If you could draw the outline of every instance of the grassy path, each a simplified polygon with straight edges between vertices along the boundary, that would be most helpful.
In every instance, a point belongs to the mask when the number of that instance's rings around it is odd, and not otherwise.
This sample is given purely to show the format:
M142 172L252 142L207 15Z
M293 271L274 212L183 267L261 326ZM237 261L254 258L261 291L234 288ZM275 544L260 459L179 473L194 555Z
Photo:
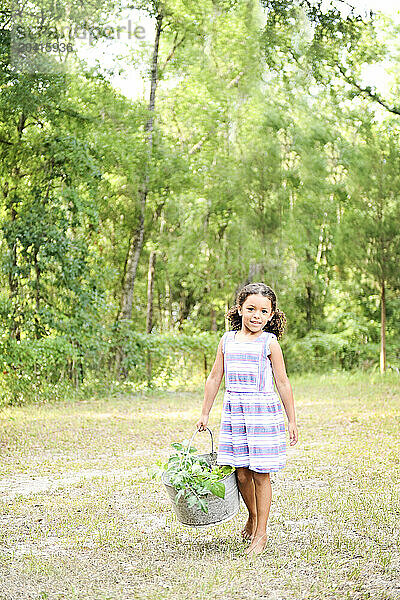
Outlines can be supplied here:
M266 598L273 600L328 599L400 599L400 554L399 550L400 486L399 440L400 428L400 378L334 375L293 380L301 439L295 448L288 448L288 466L273 477L273 502L269 524L270 536L266 552L259 559L246 559L239 533L245 514L243 507L236 519L203 531L184 527L176 521L161 483L149 479L147 469L158 457L167 458L171 442L189 438L197 419L202 398L202 393L165 393L52 405L5 408L0 413L1 472L0 477L0 600L45 600L212 599L239 600ZM211 427L217 434L222 397L221 393L211 414ZM207 436L200 433L195 440L198 450L208 451Z

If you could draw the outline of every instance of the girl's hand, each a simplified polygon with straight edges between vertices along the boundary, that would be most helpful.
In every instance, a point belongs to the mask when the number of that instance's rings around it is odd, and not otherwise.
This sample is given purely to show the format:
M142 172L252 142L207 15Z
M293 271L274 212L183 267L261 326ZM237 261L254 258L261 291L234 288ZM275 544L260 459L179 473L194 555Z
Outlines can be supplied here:
M296 444L298 440L298 432L297 427L295 423L289 422L288 425L288 429L290 441L290 446L292 446Z
M210 416L202 414L196 425L198 431L205 431L208 423L209 417Z

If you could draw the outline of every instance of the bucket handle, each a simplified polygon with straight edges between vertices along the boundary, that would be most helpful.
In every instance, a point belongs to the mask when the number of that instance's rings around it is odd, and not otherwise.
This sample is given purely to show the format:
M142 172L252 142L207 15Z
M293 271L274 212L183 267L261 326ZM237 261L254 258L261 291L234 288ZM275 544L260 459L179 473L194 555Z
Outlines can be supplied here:
M195 436L199 431L200 430L196 429L191 438L187 447L187 448L186 456L188 456L190 449L192 445L193 440ZM211 454L213 454L214 450L214 444L212 431L207 427L205 429L208 431L211 437Z

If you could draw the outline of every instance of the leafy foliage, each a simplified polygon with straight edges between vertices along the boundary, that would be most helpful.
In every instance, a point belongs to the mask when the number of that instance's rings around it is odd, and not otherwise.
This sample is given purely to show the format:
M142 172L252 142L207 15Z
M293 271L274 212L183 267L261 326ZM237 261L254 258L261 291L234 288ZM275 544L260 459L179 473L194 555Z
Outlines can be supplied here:
M234 467L226 466L210 465L205 458L196 455L197 449L180 443L173 443L172 446L176 451L169 457L168 463L163 464L159 462L158 469L153 469L152 473L153 477L160 473L165 472L168 482L174 487L177 492L174 502L178 502L181 498L185 499L189 507L191 508L196 506L206 513L208 512L207 499L207 495L211 493L218 497L225 498L225 486L222 480L234 471Z
M172 1L133 3L152 17L163 10L156 109L151 157L146 150L147 102L140 98L131 101L113 88L107 71L83 65L71 73L21 72L10 63L10 19L0 24L0 312L1 356L4 365L3 402L21 402L29 398L51 398L51 385L70 385L74 391L93 385L112 387L120 375L115 366L116 348L125 348L122 369L128 386L147 387L202 382L212 365L219 337L225 328L224 314L234 301L237 289L249 281L264 280L277 291L279 307L288 315L288 337L283 342L288 371L375 366L378 354L384 296L389 367L398 368L399 310L399 157L400 131L397 112L384 109L395 104L399 82L396 26L378 16L343 13L332 4L304 0L248 2L225 1L200 3ZM128 251L141 223L140 193L145 165L148 170L148 194L144 220L144 238L135 281L132 320L116 324ZM390 62L392 87L385 102L379 103L372 83L367 94L358 83L368 65L384 66L384 61ZM57 17L75 26L86 9L103 26L118 4L93 2ZM152 333L145 336L148 305L149 256L156 252ZM142 61L143 73L150 64L151 43L129 53L127 68ZM34 11L42 8L40 0L31 3ZM57 19L49 10L45 19Z

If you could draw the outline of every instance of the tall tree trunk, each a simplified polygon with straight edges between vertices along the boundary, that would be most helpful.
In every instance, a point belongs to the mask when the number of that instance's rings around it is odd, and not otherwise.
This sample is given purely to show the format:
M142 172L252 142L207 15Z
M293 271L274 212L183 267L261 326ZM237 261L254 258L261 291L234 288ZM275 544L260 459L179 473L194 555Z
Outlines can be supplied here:
M149 172L152 152L155 97L158 80L158 59L159 45L163 15L162 13L158 13L156 17L156 32L153 51L151 71L151 78L150 97L148 109L150 114L145 125L145 130L147 133L147 163L144 169L144 175L139 195L140 199L140 213L138 226L131 237L126 262L119 314L116 321L129 321L132 317L132 311L134 287L137 269L143 244L144 232L145 211L149 184ZM121 364L125 355L122 347L118 347L116 351L115 366L117 377L123 376L126 377L127 373L121 373Z
M182 328L183 322L185 318L186 310L186 299L184 291L185 290L181 287L180 293L179 304L179 317L178 322L179 324L178 327L180 331Z
M17 318L16 304L18 293L18 280L16 276L17 264L17 247L16 240L14 240L13 244L9 246L10 264L10 268L8 276L8 280L10 293L10 299L13 306L13 312L10 327L10 336L18 340L20 339L20 331L16 316ZM15 221L17 213L13 201L10 202L11 222ZM5 202L9 195L9 183L6 181L2 190Z
M153 52L151 72L151 82L150 97L148 109L150 114L145 126L145 130L147 133L147 156L148 160L144 172L144 176L139 195L140 199L140 211L139 224L132 236L129 248L119 314L117 320L128 320L132 318L133 293L137 269L138 264L143 244L145 211L148 192L149 178L149 172L153 140L153 132L155 101L155 97L158 80L158 59L159 45L163 16L160 12L156 18L156 32Z
M161 298L161 291L159 286L160 284L157 287L157 296L158 304L159 324L159 328L161 333L164 332L164 306L163 308L164 303Z
M35 289L36 313L34 318L35 322L35 331L36 339L40 339L42 337L41 330L41 326L39 318L40 304L40 280L41 272L38 260L38 252L39 252L38 248L35 248L34 255L34 263L36 278L35 285Z
M306 316L307 332L311 331L312 327L312 304L313 300L311 284L307 282L306 287Z
M21 335L20 326L20 310L18 307L19 283L17 273L17 241L15 238L10 247L9 246L10 256L10 264L9 279L10 297L13 307L12 321L10 328L10 335L17 340L20 340ZM17 126L17 134L20 141L25 128L27 117L23 111L20 115ZM10 205L11 221L14 222L17 217L17 212L16 207L18 200L11 198ZM14 189L17 190L19 181L21 177L19 167L17 164L13 170L12 174L13 180L16 184ZM9 187L8 182L6 182L3 191L4 197L7 198L9 194Z
M156 258L156 251L151 251L149 259L148 276L147 303L146 329L146 333L149 334L151 333L153 325L153 305L154 283L155 264ZM146 360L147 382L148 387L151 387L152 383L152 359L151 348L148 348L146 355Z
M316 277L318 270L320 266L324 250L325 232L327 217L327 212L324 212L323 220L320 227L320 231L318 241L317 253L314 266L314 277ZM330 199L332 200L332 194Z
M210 329L215 332L217 331L217 327L216 310L213 308L212 307L210 311L211 315L211 325Z
M166 258L164 257L166 275L165 276L165 320L166 330L169 331L172 329L173 319L173 310L172 305L171 288L168 273L166 268L167 264Z
M146 329L146 333L151 333L153 325L153 307L154 285L155 264L156 260L156 251L151 251L149 259L148 276L147 301L147 306Z
M11 326L10 327L10 335L17 340L20 340L21 331L20 330L18 310L17 306L18 302L18 293L19 289L17 273L17 242L15 238L10 249L10 265L9 278L10 298L13 306ZM11 221L13 222L16 220L17 214L14 204L11 207Z
M307 332L311 331L312 327L313 317L313 296L311 276L310 279L305 283L306 293L306 302L305 311ZM306 248L305 252L307 264L307 270L313 265L315 264L313 259L308 248Z
M385 286L385 281L386 280L382 279L381 284L380 294L381 314L381 324L380 347L380 372L383 373L386 371L386 309Z
M145 209L147 194L147 183L145 183L140 194L140 213L138 226L131 239L126 264L125 275L122 292L120 311L118 316L118 320L130 320L132 317L132 312L134 285L138 265L144 238L144 229Z

